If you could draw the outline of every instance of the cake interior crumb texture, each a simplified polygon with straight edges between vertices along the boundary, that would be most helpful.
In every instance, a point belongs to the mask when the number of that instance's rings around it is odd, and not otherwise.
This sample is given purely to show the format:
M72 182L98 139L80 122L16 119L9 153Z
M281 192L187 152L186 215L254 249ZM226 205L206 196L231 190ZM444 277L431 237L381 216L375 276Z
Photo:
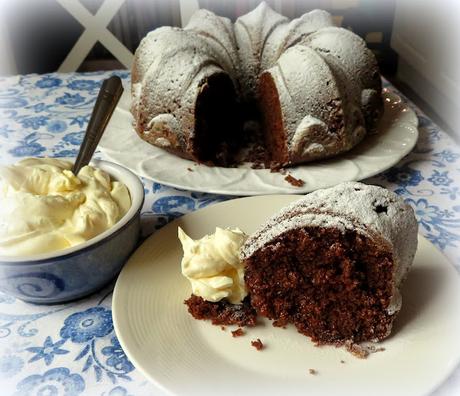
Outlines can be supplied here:
M200 94L197 98L195 113L195 133L191 141L192 149L194 157L205 163L214 163L226 166L231 165L241 144L242 138L242 124L235 93L232 82L226 74L220 73L211 76L202 82L200 89Z
M267 74L262 74L260 81L260 105L262 117L262 124L265 131L265 146L269 156L274 163L286 163L288 160L285 153L287 152L287 145L286 138L282 131L284 130L283 121L281 111L281 107L277 90L271 75Z
M264 344L262 342L258 337L256 340L251 341L251 344L255 349L260 350L264 348Z
M292 322L301 334L310 336L315 343L339 344L349 340L356 342L373 339L383 339L388 333L388 328L393 318L386 312L391 296L392 259L389 251L375 244L372 240L351 230L344 233L332 228L306 227L284 233L251 256L246 262L245 279L251 294L251 303L260 314L274 320L275 325L282 326Z
M233 337L239 337L244 335L245 333L243 329L241 328L239 328L233 331L231 331Z

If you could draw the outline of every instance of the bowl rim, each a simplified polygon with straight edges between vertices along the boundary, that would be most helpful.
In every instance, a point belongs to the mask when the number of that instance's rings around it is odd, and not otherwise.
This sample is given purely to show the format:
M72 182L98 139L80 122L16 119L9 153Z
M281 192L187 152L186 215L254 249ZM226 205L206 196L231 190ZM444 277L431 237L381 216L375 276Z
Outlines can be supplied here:
M121 219L113 226L89 240L71 247L57 251L28 255L6 256L0 255L0 265L7 265L11 264L17 266L25 265L42 264L48 262L66 259L97 247L111 239L120 233L126 227L133 222L141 210L145 199L144 187L139 177L126 168L113 162L99 159L92 159L89 164L108 173L112 178L125 184L129 191L131 200L131 205L129 209ZM60 157L56 159L74 162L75 158L68 158Z

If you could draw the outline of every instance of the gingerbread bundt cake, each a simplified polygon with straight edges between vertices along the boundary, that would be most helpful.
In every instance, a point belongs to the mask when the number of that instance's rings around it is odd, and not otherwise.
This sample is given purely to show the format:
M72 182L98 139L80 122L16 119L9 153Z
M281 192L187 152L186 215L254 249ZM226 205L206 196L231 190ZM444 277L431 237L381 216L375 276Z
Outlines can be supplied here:
M270 160L283 165L296 164L333 156L350 149L362 140L367 131L374 130L382 112L381 82L375 58L362 39L348 30L334 27L331 17L326 11L315 10L291 21L263 3L253 11L237 19L235 24L206 10L197 11L185 28L161 27L149 33L142 41L136 52L132 72L132 110L135 128L140 137L148 142L185 158L225 166L235 161L236 153L250 140L251 129L246 128L248 120L259 120L262 124L263 144Z
M417 224L412 208L394 193L380 187L354 182L347 182L334 187L314 192L286 207L270 219L245 241L240 250L241 265L244 269L244 275L247 297L238 306L223 299L217 302L207 301L199 296L193 296L186 302L192 315L199 319L212 319L216 324L235 323L241 325L254 325L256 313L274 320L274 325L283 326L292 322L300 332L320 344L340 344L348 342L380 341L389 335L395 318L401 307L400 289L413 260L417 245Z

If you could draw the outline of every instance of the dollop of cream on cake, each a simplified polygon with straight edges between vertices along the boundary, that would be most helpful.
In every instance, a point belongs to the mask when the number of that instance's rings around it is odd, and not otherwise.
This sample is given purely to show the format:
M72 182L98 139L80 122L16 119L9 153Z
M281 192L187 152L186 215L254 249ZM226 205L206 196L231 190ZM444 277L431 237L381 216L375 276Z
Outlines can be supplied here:
M178 237L182 244L184 255L181 262L182 274L190 281L193 294L211 302L216 302L226 298L231 304L239 304L247 296L247 292L244 280L244 268L239 256L240 250L248 236L238 228L230 229L224 229L217 227L215 233L196 240L191 239L179 226Z
M28 158L10 166L0 167L0 255L9 256L40 254L65 249L89 240L113 226L124 216L131 206L131 200L127 186L117 181L112 181L107 173L91 166L84 166L76 176L71 172L72 162L50 158Z

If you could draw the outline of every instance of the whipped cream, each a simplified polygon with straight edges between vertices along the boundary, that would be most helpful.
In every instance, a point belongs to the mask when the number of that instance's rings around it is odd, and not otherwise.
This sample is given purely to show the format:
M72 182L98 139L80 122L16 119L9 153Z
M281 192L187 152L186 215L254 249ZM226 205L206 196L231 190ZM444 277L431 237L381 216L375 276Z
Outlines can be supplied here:
M111 180L109 175L103 171L90 166L83 167L77 176L71 172L72 162L49 158L28 158L20 161L14 165L0 168L0 255L6 256L29 255L55 251L71 247L91 239L111 227L121 219L131 206L131 201L128 189L124 184Z
M239 250L247 238L246 234L238 228L232 229L224 229L217 227L215 233L194 241L179 227L178 236L182 244L184 255L181 263L182 273L191 283L193 294L211 302L216 302L226 298L231 304L240 304L247 294L244 279L244 270L243 265L239 258Z

